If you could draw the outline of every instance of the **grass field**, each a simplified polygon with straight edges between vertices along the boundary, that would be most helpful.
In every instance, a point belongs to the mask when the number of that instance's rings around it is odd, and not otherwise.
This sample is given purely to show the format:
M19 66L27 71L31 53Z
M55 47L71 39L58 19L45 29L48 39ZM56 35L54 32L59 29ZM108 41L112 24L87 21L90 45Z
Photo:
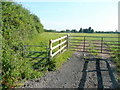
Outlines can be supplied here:
M36 45L37 43L37 45L41 42L42 42L48 45L49 44L49 40L52 39L56 39L62 36L70 34L68 35L72 36L71 35L75 36L73 35L78 36L94 36L107 37L118 37L118 34L100 34L92 33L94 34L82 33L51 33L45 32L36 36L33 36L35 37L31 40L33 41L26 41L25 44L29 44Z
M34 38L30 41L23 42L26 44L24 45L42 45L40 44L45 45L47 45L47 48L49 48L49 40L53 39L51 40L53 40L68 34L71 36L92 36L107 37L118 37L118 34L100 34L92 33L94 34L82 33L52 33L44 32L44 33L34 36ZM60 67L62 64L63 63L67 61L67 58L71 58L70 57L73 52L74 51L67 50L67 51L61 54L59 54L53 58L51 60L51 64L49 65L49 69L52 70L54 70ZM117 67L117 71L120 72L120 63L119 58L120 58L118 54L118 52L116 52L116 50L118 51L119 48L115 49L116 48L109 48L110 47L114 47L114 45L109 45L108 48L109 49L111 49L111 54L112 52L111 56L114 60L115 64L116 62ZM104 41L118 41L118 40L118 38L105 38ZM41 49L37 48L28 48L34 51L37 50L44 50L44 47L40 48ZM91 40L101 40L101 38L96 38L98 39L92 38L86 38L91 41ZM89 45L92 47L88 47L95 52L97 51L93 50L94 49L94 45ZM77 38L73 38L76 39L83 40L83 37L79 38L81 37L75 37ZM38 62L38 59L33 60L35 61L31 61L34 62ZM115 44L116 42L112 42L111 44ZM108 44L110 43L108 42L104 42ZM97 55L97 53L95 54L94 52L94 55ZM118 42L117 42L117 44L120 43ZM73 41L76 42L78 41ZM42 61L45 62L47 61ZM89 42L91 43L93 42ZM34 54L33 56L35 56ZM39 67L38 65L37 67Z

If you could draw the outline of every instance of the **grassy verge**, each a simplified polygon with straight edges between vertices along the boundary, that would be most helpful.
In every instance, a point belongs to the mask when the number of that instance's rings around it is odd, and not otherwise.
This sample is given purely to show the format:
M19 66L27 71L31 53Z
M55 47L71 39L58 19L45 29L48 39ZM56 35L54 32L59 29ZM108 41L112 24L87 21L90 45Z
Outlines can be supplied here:
M65 35L68 35L65 33L53 33L45 32L41 34L39 34L36 36L34 36L32 40L27 40L23 43L26 45L39 45L44 44L42 45L47 45L47 48L49 48L49 40L51 40L52 38L52 40L56 39ZM47 67L50 69L48 70L55 70L61 67L62 63L66 62L67 58L71 58L70 57L72 53L72 51L68 50L63 53L57 55L53 58L51 60ZM36 48L30 47L29 50L36 51L42 50L41 51L45 49L44 47L38 48ZM33 61L39 62L39 60L37 59ZM38 67L40 67L39 64ZM34 54L33 57L35 56Z
M71 57L71 55L73 52L69 50L67 50L67 51L59 55L58 55L51 59L51 60L54 64L53 63L50 67L51 70L55 70L60 68L62 64L62 63L67 62L67 59ZM52 66L53 65L55 66Z

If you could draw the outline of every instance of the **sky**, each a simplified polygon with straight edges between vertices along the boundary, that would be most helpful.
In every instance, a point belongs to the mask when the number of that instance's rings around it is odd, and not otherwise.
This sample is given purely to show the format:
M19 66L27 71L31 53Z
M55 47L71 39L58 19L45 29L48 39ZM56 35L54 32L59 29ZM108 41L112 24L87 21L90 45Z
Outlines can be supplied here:
M47 0L41 1L43 0L37 1L39 0L31 0L25 2L21 1L18 3L21 3L26 9L30 10L30 12L38 16L45 29L51 29L59 31L62 30L71 29L69 30L75 29L79 30L81 28L87 28L91 27L96 31L113 31L118 30L118 2L119 0L83 0L73 0L75 1L66 0L62 1L64 0L59 1L53 0L49 1Z

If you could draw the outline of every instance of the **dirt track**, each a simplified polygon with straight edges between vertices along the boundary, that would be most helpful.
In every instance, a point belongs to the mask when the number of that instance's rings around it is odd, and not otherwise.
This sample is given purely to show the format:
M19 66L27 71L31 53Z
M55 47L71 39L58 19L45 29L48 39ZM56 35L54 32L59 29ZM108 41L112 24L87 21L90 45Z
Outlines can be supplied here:
M44 76L36 80L27 81L22 87L29 88L117 88L118 84L116 80L117 76L114 71L115 69L115 65L111 63L111 57L110 59L109 55L99 55L100 59L95 58L95 57L88 54L89 53L79 52L75 52L72 56L68 62L64 63L62 66L59 70L46 73ZM84 57L89 57L89 59L85 59Z

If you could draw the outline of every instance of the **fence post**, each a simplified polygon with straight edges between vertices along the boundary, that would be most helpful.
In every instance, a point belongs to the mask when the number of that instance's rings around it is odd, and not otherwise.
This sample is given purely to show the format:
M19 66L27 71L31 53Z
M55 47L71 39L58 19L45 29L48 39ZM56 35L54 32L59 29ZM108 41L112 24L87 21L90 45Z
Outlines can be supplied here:
M102 53L103 41L103 37L101 37L101 53Z
M67 35L67 50L69 47L69 35Z
M49 46L50 52L49 50L50 54L49 52L49 58L53 57L52 56L52 40L49 40Z
M61 42L61 40L59 40L59 45ZM60 44L59 49L61 49L61 45ZM61 52L62 51L58 52L61 53Z
M85 35L84 38L84 44L83 51L85 51Z

